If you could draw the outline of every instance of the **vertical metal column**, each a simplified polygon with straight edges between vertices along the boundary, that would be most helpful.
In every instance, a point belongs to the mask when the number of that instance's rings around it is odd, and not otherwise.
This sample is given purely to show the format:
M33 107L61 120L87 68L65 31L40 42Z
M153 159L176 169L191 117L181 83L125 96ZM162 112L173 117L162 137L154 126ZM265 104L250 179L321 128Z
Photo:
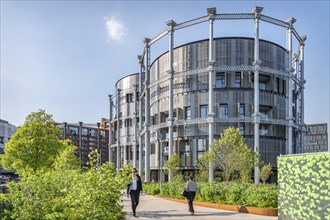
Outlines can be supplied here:
M150 90L149 86L150 78L150 71L149 73L150 67L150 47L148 44L150 40L151 39L145 38L144 41L146 49L146 58L145 63L146 61L145 70L145 88L144 86L145 92L145 182L150 182L150 128L149 130L150 122Z
M112 99L112 95L108 95L109 99L110 106L109 117L109 141L108 148L109 156L108 154L109 162L113 162L113 158L111 146L113 141L112 136L112 127L111 123L113 115L112 117L112 113L113 105Z
M141 136L142 130L142 96L141 98L142 90L142 74L143 64L143 60L141 55L138 56L138 57L140 65L139 83L139 97L140 95L139 102L139 174L141 178L142 176L143 172L143 155L142 138L142 134Z
M102 150L100 144L100 122L97 122L97 145L98 161L98 162L99 167L102 163Z
M168 72L169 76L169 116L167 119L169 137L168 142L169 140L168 148L169 146L169 160L172 156L173 152L173 75L174 71L173 66L173 56L174 26L177 24L172 20L171 20L166 23L168 27L169 35L169 68ZM168 181L172 183L172 174L170 170L169 172L169 176Z
M116 160L117 164L116 167L117 172L119 172L121 161L121 157L120 140L120 89L117 89L117 107L116 105L117 109L117 162Z
M301 134L301 143L302 153L306 152L305 151L304 140L305 131L304 112L304 85L306 82L306 80L304 78L304 50L305 42L307 38L307 36L301 36L302 42L299 47L300 51L299 53L300 55L299 59L300 61L300 74L301 92L301 123L303 127Z
M213 142L214 138L213 139L214 127L214 96L213 92L214 76L214 56L213 45L213 29L214 17L216 14L216 8L208 8L207 11L209 18L209 58L208 62L209 66L209 93L208 114L209 134L209 151L212 151L211 146ZM214 171L213 164L211 161L209 164L209 182L213 182L214 180Z
M82 128L83 122L79 122L79 157L81 164L82 162Z
M287 42L288 60L288 64L287 71L286 71L288 75L288 92L287 90L288 97L288 107L287 120L289 121L288 138L288 154L293 154L293 123L292 104L293 101L292 96L293 96L292 91L292 74L294 70L292 66L292 32L293 24L296 20L293 18L289 18L286 22L290 24L290 26L287 30Z
M137 127L137 98L138 100L137 91L137 84L135 84L134 87L134 110L133 127L133 134L134 136L132 149L133 151L133 160L132 165L135 169L137 165L137 131L136 133Z
M127 155L127 148L130 147L125 144L123 144L123 162L124 164L128 164Z
M63 140L66 140L67 138L67 122L63 122L63 127L64 125L63 132Z
M260 14L263 8L261 7L255 7L252 12L253 13L255 14L254 22L255 26L254 53L254 63L253 61L254 69L254 115L253 113L254 121L254 151L259 154L259 126L260 122L259 103L259 72L260 68L261 60L259 60L259 22ZM259 172L258 161L255 161L254 176L254 180L255 184L259 184Z

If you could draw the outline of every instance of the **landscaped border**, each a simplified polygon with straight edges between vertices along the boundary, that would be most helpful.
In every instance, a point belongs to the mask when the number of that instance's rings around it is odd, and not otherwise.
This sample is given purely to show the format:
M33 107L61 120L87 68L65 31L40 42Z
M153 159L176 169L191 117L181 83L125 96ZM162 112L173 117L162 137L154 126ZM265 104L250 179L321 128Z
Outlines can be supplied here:
M269 216L278 216L278 209L274 208L261 208L251 207L236 205L216 204L215 203L203 202L194 201L194 205L205 207L232 211L246 213L258 215ZM187 201L182 199L171 198L154 195L157 197L163 199L182 203L187 204Z

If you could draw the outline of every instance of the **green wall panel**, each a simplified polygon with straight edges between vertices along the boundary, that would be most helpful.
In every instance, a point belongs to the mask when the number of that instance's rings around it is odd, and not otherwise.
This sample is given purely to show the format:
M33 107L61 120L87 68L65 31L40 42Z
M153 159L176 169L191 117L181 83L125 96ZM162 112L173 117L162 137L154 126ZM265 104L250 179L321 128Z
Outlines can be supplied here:
M279 220L301 220L305 219L320 220L330 220L330 153L326 152L323 153L283 156L277 158L278 174L278 186L279 194L278 198L279 208Z

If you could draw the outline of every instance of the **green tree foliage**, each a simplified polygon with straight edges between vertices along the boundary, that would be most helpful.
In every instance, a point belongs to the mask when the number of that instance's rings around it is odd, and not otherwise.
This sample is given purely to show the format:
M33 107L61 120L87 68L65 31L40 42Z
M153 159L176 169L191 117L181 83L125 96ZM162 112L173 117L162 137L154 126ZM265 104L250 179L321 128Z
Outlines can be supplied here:
M1 160L1 165L6 169L15 169L17 173L21 174L25 172L35 172L40 169L50 169L53 165L55 159L59 153L64 148L65 144L58 138L60 131L53 120L51 115L47 114L44 110L39 110L38 112L34 112L27 116L25 122L17 131L6 145L4 151L5 153Z
M172 157L170 159L166 161L164 165L165 169L164 170L165 174L169 174L170 171L173 177L174 182L182 182L184 181L183 177L181 173L180 166L180 160L176 153L173 153Z
M268 164L270 165L263 165L260 171L260 172L259 176L261 181L265 184L266 181L273 172L272 171L272 165Z
M253 151L245 144L240 146L240 150L239 148L236 153L237 163L235 169L239 172L240 176L240 179L242 183L248 183L251 179L251 174L255 164L256 159L260 156L259 155Z
M80 168L80 164L79 160L75 154L74 156L74 153L77 148L76 146L72 145L67 141L65 141L66 146L65 147L59 154L56 159L54 163L54 166L55 170L59 171L72 170L79 170Z
M212 159L212 154L208 151L203 154L203 155L199 160L198 158L197 165L198 169L197 174L196 176L198 181L203 182L207 182L209 177L209 164Z
M106 162L101 166L94 166L84 172L77 170L72 166L67 166L75 169L67 170L56 169L43 172L38 172L23 176L18 184L13 182L9 184L9 192L6 196L5 201L12 203L12 209L9 216L7 211L7 219L119 219L122 215L122 206L120 205L121 195L121 190L127 185L127 181L120 176L115 170L113 163ZM61 160L65 162L70 160Z
M66 141L58 141L57 135L59 134L50 116L43 111L39 111L28 116L26 122L15 137L11 139L10 144L9 156L2 161L7 166L10 160L15 165L11 167L20 170L20 181L8 183L8 194L1 194L0 199L0 219L114 219L118 219L122 217L121 195L121 190L125 188L127 184L127 179L121 177L128 174L123 171L120 175L116 171L112 163L105 163L99 167L97 161L98 156L96 152L92 152L89 156L88 168L81 170L77 157L74 154L75 146L71 145ZM41 157L45 161L40 161L39 166L33 166L32 162L39 161ZM44 149L46 146L53 150ZM15 161L14 155L19 156Z
M235 171L240 171L241 180L246 183L250 179L251 171L254 165L255 158L257 155L252 152L245 143L244 138L240 134L239 130L232 127L226 129L224 133L220 135L220 139L213 142L210 153L213 155L209 157L213 160L215 167L220 168L223 172L224 181L228 181L231 175Z

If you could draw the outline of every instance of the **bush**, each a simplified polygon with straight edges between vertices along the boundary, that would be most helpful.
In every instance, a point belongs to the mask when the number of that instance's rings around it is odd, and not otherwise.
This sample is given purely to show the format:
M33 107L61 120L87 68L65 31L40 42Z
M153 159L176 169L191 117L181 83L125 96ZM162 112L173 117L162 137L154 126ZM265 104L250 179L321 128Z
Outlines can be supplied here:
M242 205L254 207L267 208L278 208L278 199L277 201L278 189L276 185L261 184L257 185L253 184L243 184L231 182L222 182L220 183L200 183L198 184L201 194L197 193L196 197L196 201L208 202L220 204L237 205ZM147 194L154 195L160 195L166 197L182 199L183 198L180 193L184 186L184 184L162 183L162 189L159 188L159 183L151 183L149 184L144 184L144 190Z
M88 170L84 172L73 170L56 170L22 176L20 182L16 183L11 182L8 186L9 190L8 194L1 198L3 204L8 201L12 204L11 210L6 209L6 215L0 214L5 219L114 219L118 219L122 217L122 207L120 203L122 194L121 191L127 184L126 179L117 173L112 163L105 163L101 166L93 166ZM128 174L121 174L127 176Z

